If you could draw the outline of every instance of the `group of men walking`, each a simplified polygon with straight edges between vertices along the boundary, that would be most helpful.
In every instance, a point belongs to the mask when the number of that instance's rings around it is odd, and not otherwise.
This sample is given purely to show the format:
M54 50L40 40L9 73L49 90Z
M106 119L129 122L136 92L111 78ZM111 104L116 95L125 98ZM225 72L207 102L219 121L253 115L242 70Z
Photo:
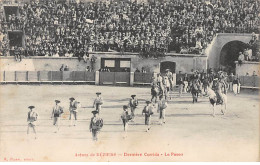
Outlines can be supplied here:
M93 137L93 140L97 140L97 135L98 131L102 128L103 124L102 120L98 115L101 109L101 105L103 104L103 100L100 92L96 92L97 97L94 101L93 105L96 109L92 112L93 116L91 119L90 126L89 128L92 133ZM60 105L61 101L59 100L55 100L55 105L52 107L51 118L53 120L53 124L55 127L55 131L53 132L57 133L59 131L60 127L60 119L62 115L64 112L64 108ZM70 125L68 126L75 126L77 125L78 115L78 109L80 106L80 102L76 101L76 99L72 97L68 99L70 100L69 104L69 115ZM36 126L38 119L39 115L38 114L35 110L35 106L29 106L30 111L28 113L27 120L28 124L27 133L28 135L30 131L32 128L35 136L35 139L37 139L37 135Z
M159 73L155 79L153 79L151 92L152 94L152 99L145 102L146 104L142 110L142 115L144 115L144 123L147 127L146 128L147 133L151 128L151 117L154 113L154 109L157 109L157 113L159 113L159 122L161 125L165 124L165 114L167 106L168 98L167 93L173 89L173 77L169 69L163 78ZM192 88L193 84L197 85L199 90L206 92L208 87L213 88L218 96L220 103L222 99L223 87L225 95L228 88L234 91L236 95L235 89L238 86L239 82L238 78L234 77L229 77L225 76L223 72L219 72L217 78L211 75L201 76L199 73L195 72L192 76L188 78L186 74L182 80L181 78L182 85L184 86L185 92L189 92L189 88ZM101 96L101 92L97 92L96 95L97 95L93 102L93 108L96 108L92 112L93 116L90 120L89 130L92 132L92 137L96 142L98 133L103 127L103 119L99 116L103 103L103 99ZM123 125L124 134L124 138L127 136L128 124L130 121L134 122L136 117L135 113L139 103L136 95L131 95L128 104L122 107L123 111L120 117L122 121ZM52 108L51 119L53 119L53 124L56 128L55 133L59 132L60 126L60 118L64 112L64 108L60 104L61 100L55 100L55 104ZM70 126L76 126L78 118L78 109L81 103L71 96L69 104L69 113ZM36 139L37 137L36 128L36 124L39 116L37 112L34 110L35 106L29 106L30 112L29 110L27 119L28 125L27 134L32 127ZM216 84L213 83L215 80ZM154 98L156 100L153 102ZM232 80L232 83L229 82ZM156 99L159 97L159 100Z
M159 114L160 125L165 124L165 110L167 107L167 103L161 94L157 103L158 104L154 104L149 100L145 101L146 105L144 107L142 111L142 116L143 114L145 118L144 123L146 126L146 132L148 132L151 128L151 117L154 113L154 109L158 108L157 109L157 111ZM129 121L134 121L135 115L135 111L138 105L138 100L136 97L136 95L131 95L131 97L128 105L124 105L123 107L123 111L121 115L122 123L123 121L124 138L128 136L127 135L128 125ZM130 108L130 112L129 110Z
M151 91L152 99L151 97L151 102L155 101L154 102L156 103L157 102L157 98L161 96L168 100L168 98L172 99L171 98L169 95L169 92L173 90L174 85L173 84L173 75L168 68L167 70L166 68L166 74L165 72L164 76L160 73L157 74L157 77L153 77L152 80L153 78L151 85L152 86Z
M151 117L154 113L154 109L157 108L157 112L159 113L159 119L161 125L165 123L165 110L167 107L167 103L161 95L157 104L152 104L152 102L147 100L145 105L142 111L142 115L144 115L144 123L147 127L146 128L147 133L151 128ZM101 92L96 93L97 97L93 100L93 107L96 110L90 111L93 115L90 120L89 129L92 134L92 139L97 142L98 138L98 134L103 126L103 119L99 116L103 102L103 98L101 96ZM139 102L135 95L131 95L128 104L123 106L123 111L120 117L122 121L124 130L124 138L127 137L128 124L130 121L134 122L136 117L136 109L138 108ZM59 100L55 100L55 105L52 107L51 118L55 127L55 133L59 133L61 123L60 119L65 112L63 107L60 105L61 101ZM76 126L78 118L78 108L80 107L80 103L75 98L71 97L69 104L69 118L70 122L69 126ZM35 106L29 106L29 110L27 120L28 123L27 134L29 134L31 128L33 130L36 140L37 138L37 134L36 127L39 116L35 110Z

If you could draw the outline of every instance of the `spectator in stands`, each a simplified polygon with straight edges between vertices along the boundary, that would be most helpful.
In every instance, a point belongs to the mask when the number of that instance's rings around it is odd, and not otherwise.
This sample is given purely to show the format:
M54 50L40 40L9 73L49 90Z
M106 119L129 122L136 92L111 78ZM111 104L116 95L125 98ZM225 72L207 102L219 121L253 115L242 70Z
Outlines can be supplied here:
M68 65L65 65L64 70L65 71L69 71L69 69Z
M89 53L87 51L85 54L84 52L83 59L86 64L89 59Z
M192 1L152 1L144 4L137 1L130 1L118 2L115 0L111 0L109 5L102 1L71 3L68 5L62 1L54 1L48 0L38 3L33 2L26 3L22 6L19 6L19 14L7 16L7 23L1 19L3 30L7 33L7 29L24 29L26 36L32 36L32 43L25 42L26 46L34 46L37 51L44 44L50 44L55 51L65 46L68 50L74 52L74 56L78 57L75 50L80 50L85 44L89 48L88 52L115 50L123 53L127 51L134 52L138 52L145 57L152 57L162 56L167 52L174 51L178 53L182 50L182 53L202 53L205 48L212 40L217 33L232 33L236 32L240 33L244 33L258 32L259 22L259 6L258 2L249 0L238 1L234 0L226 1ZM251 45L256 43L256 38L254 33L252 33L252 40ZM253 55L256 54L256 49L252 49ZM43 54L35 51L33 55ZM62 56L65 53L59 50L59 52Z
M19 62L21 62L22 58L21 57L21 51L18 46L14 46L14 52L15 60Z
M142 67L141 70L142 73L146 73L146 71L144 67Z
M59 57L59 52L57 51L54 52L56 53L52 56L55 57Z
M243 53L241 52L239 52L238 63L240 65L244 62L245 58Z
M106 65L105 68L104 67L103 72L110 72L110 70Z
M137 72L137 73L141 71L137 68L136 68L135 72Z
M64 69L64 65L63 63L60 69L60 71L64 71L65 67Z
M86 68L86 72L90 72L90 67L88 65Z

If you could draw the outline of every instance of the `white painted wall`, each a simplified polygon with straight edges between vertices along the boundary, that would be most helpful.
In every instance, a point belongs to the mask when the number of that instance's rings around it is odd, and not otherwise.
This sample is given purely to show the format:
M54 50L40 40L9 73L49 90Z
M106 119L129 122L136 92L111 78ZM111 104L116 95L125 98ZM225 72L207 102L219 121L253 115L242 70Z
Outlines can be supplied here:
M245 76L247 72L248 74L249 72L249 76L252 76L254 71L255 71L256 75L260 76L260 73L259 62L254 62L247 61L243 62L240 66L236 61L236 74L240 76Z
M180 71L183 73L190 73L192 69L203 70L207 70L207 61L206 56L195 55L191 55L171 54L165 57L156 59L148 58L150 59L144 59L136 54L128 54L123 56L118 53L91 53L90 56L94 55L97 57L97 61L95 65L95 70L100 69L101 62L101 58L131 58L131 71L135 71L137 67L140 69L144 66L147 71L154 72L160 72L160 62L169 61L176 62L176 74ZM33 57L25 58L20 62L15 61L14 57L0 57L0 71L7 71L58 71L62 64L68 65L71 71L84 71L89 65L90 67L90 62L86 63L82 61L79 62L77 58L71 58L61 57L57 58L49 57Z

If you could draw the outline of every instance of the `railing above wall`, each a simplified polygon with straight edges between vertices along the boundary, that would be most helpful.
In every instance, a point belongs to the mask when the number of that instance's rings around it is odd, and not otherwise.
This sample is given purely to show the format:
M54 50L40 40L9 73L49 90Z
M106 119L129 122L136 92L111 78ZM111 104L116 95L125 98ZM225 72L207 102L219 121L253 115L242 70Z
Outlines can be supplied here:
M139 53L126 52L125 51L123 55L121 52L89 52L90 55L96 55L94 56L98 57L98 55L110 55L121 56L123 58L125 56L139 56L141 57ZM63 56L57 57L47 56L49 57L41 56L25 56L27 57L23 57L23 59L78 59L78 57L67 57ZM166 53L165 56L171 56L192 57L206 57L206 55L202 54L184 54L169 52L171 53ZM12 59L15 57L13 56L0 56L0 60L2 58Z

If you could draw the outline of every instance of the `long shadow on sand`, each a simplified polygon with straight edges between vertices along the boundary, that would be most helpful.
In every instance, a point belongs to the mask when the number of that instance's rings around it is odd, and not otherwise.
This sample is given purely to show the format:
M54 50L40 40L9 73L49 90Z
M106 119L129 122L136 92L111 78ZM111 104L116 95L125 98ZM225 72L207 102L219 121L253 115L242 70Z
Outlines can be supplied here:
M168 117L200 117L201 115L201 117L205 116L209 116L213 115L209 112L208 114L170 114L165 116Z

